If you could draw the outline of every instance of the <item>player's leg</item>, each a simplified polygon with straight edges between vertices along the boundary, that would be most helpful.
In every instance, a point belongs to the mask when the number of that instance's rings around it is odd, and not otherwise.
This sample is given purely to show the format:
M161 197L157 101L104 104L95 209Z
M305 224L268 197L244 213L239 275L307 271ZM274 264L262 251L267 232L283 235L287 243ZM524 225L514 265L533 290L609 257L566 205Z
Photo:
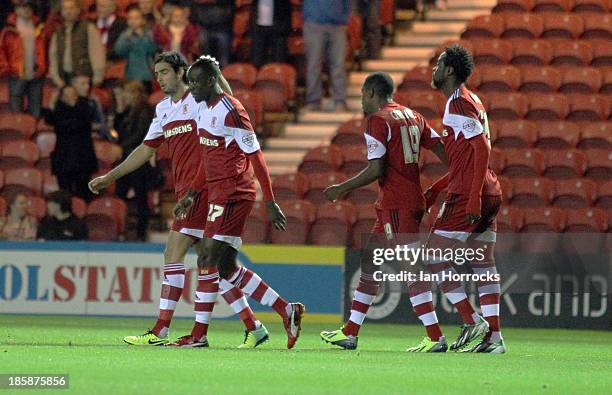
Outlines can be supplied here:
M425 328L427 335L418 345L407 349L408 352L445 352L448 348L447 343L440 327L433 303L433 295L431 291L431 286L429 282L421 281L408 282L408 292L411 304L418 318L422 323Z
M129 344L136 345L161 345L168 342L168 334L171 321L178 301L182 293L185 279L185 272L184 259L187 252L193 243L193 239L189 236L172 229L169 234L164 255L164 272L160 298L158 318L153 328L142 335L125 337L124 341Z

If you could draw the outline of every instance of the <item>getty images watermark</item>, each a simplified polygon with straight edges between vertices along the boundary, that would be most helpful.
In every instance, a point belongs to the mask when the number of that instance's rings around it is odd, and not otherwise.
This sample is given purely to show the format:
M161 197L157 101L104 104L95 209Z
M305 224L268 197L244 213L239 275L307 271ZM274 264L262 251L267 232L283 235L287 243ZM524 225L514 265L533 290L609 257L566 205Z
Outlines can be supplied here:
M458 265L469 264L477 264L485 260L486 245L482 248L432 248L422 245L418 247L411 245L397 245L392 248L373 248L373 264L379 266L392 263L414 267L418 264L437 264L448 262ZM499 274L487 272L479 274L473 273L456 273L455 271L445 270L435 273L422 270L415 271L403 270L397 273L385 273L381 270L377 270L373 274L375 281L396 281L400 282L429 281L441 282L448 281L467 281L492 282L501 280Z

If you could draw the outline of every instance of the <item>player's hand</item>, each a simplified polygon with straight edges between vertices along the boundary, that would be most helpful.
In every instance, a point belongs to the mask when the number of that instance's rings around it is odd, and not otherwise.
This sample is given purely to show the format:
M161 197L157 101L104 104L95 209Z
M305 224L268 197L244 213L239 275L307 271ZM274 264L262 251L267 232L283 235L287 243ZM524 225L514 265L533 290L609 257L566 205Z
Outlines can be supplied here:
M440 192L438 191L433 190L432 188L428 188L424 193L425 200L426 204L426 212L429 212L431 208L435 203L438 197Z
M279 206L273 201L267 201L265 204L270 220L276 229L282 231L286 230L287 221L285 216Z
M480 197L476 198L470 198L467 205L466 211L467 217L467 221L471 224L477 223L481 218L481 201Z
M104 176L97 177L92 180L88 183L88 186L91 192L95 194L99 194L100 191L108 187L113 181L108 175L102 175Z
M337 185L332 185L325 189L323 192L325 196L329 201L334 202L341 197L344 193L344 192L341 187L342 186L335 184Z
M187 217L194 202L194 198L192 195L188 194L181 199L175 206L173 210L174 217L180 220L184 220Z

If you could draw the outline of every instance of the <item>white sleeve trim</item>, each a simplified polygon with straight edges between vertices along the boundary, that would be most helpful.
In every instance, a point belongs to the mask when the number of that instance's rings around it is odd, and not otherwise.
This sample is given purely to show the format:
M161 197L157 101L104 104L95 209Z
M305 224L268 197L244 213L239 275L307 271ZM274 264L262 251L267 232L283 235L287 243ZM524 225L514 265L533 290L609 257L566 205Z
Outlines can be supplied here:
M440 135L432 128L430 126L430 132L431 130L430 137L433 139L440 139Z
M386 149L385 145L375 138L365 132L364 135L366 140L367 148L367 159L369 160L383 158L386 154Z
M455 134L455 139L458 137L459 133L463 133L466 139L470 139L474 137L483 133L484 129L480 121L476 119L457 114L450 114L446 113L444 116L443 121L444 124L450 126L453 130Z
M241 150L246 153L250 154L260 150L260 145L258 141L257 137L254 131L247 130L239 128L229 127L226 126L227 135L232 136L230 137L226 137L226 147L231 143L231 139L233 138L236 142Z

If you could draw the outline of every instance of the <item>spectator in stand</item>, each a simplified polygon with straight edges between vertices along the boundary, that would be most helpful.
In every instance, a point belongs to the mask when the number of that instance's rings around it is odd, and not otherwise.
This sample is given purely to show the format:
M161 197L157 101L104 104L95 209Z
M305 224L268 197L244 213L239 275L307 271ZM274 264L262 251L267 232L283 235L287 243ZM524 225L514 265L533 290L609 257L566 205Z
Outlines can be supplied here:
M126 20L116 14L116 0L96 0L96 16L95 23L100 33L102 42L106 49L107 59L113 59L116 57L113 52L114 46L120 35L127 27Z
M232 43L234 0L193 0L191 12L191 21L201 27L201 47L204 53L209 54L217 59L222 67L229 63Z
M42 219L38 228L37 239L42 240L86 240L88 237L88 230L84 221L73 215L72 210L72 200L71 195L67 192L61 190L50 193L47 197L47 215Z
M175 51L181 53L187 59L189 63L193 62L199 55L199 28L195 25L189 22L188 15L188 8L177 6L171 6L170 16L166 24L157 24L153 30L153 36L155 41L162 51Z
M28 0L19 0L15 5L15 13L9 16L7 25L0 33L0 76L7 76L10 95L10 105L11 111L20 112L24 111L24 95L27 95L28 103L28 111L35 117L39 118L42 102L42 92L47 66L46 62L45 43L41 34L43 25L38 24L38 19L34 14L34 7L32 2Z
M129 81L123 87L123 94L126 107L119 113L115 115L114 124L119 136L118 141L123 151L123 161L136 148L141 144L146 135L154 115L153 110L149 104L143 85L135 81ZM117 195L126 199L131 189L133 189L138 215L137 236L139 240L146 241L149 216L148 193L148 182L154 170L148 163L133 172L117 181Z
M86 102L94 116L92 124L92 130L96 131L103 137L112 140L112 138L110 137L105 115L99 99L95 96L91 94L91 90L90 77L83 75L78 75L73 78L71 84L77 92L78 96Z
M80 98L75 88L70 85L66 85L59 90L59 99L51 102L52 111L44 111L46 122L54 127L56 138L56 145L54 150L51 154L52 172L57 177L60 188L86 200L91 200L91 194L87 184L92 175L98 168L98 164L94 149L92 137L92 123L95 118L94 112L85 98Z
M350 0L304 0L303 6L304 20L303 36L305 45L307 66L306 101L308 108L315 111L321 109L322 90L321 71L325 59L329 66L330 80L333 93L334 107L336 111L346 111L346 89L347 81L345 66L347 39L346 28L350 12Z
M61 0L61 12L64 22L52 36L49 51L49 73L55 84L59 87L66 85L74 75L87 75L92 77L93 86L98 86L103 82L105 70L105 51L98 29L91 23L80 18L81 10L79 0Z
M363 23L363 33L365 44L365 58L370 59L376 59L380 57L381 46L382 42L382 29L380 23L380 0L355 0L355 6L357 13L361 16Z
M152 31L148 28L142 12L138 6L132 5L128 7L127 16L128 27L120 36L115 45L114 51L119 56L127 59L125 78L131 81L141 81L146 87L149 94L151 91L151 86L153 77L151 69L152 60L158 49L153 39Z
M156 5L156 0L138 0L137 7L141 10L147 26L150 30L157 24L162 22L162 15L160 11Z
M253 61L257 67L270 62L286 62L287 56L287 39L291 30L292 7L290 1L280 0L257 0L253 5Z
M28 202L27 196L23 193L14 193L9 199L8 202L9 205L7 217L0 217L0 239L9 240L31 240L35 239L37 230L37 219L27 214Z

